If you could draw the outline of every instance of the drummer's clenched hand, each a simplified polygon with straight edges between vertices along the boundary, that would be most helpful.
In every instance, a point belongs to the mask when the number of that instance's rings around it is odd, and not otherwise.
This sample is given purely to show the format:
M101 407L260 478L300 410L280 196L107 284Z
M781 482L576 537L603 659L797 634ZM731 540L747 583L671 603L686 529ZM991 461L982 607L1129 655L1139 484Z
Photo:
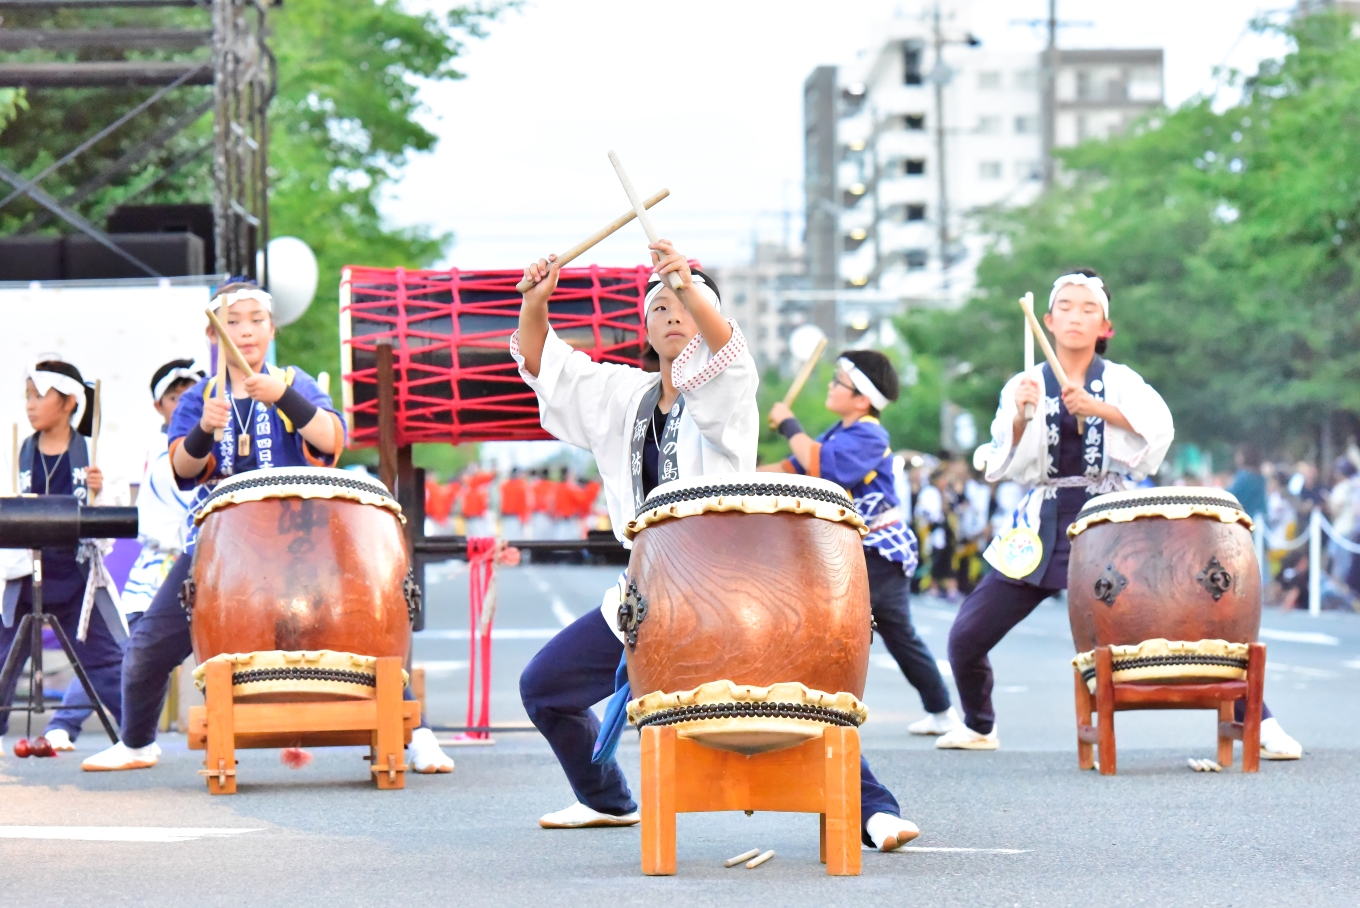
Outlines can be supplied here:
M91 465L86 469L86 482L91 502L101 493L103 486L103 481L102 472L97 466Z
M1033 405L1037 410L1041 397L1037 382L1032 377L1024 377L1018 383L1015 394L1015 400L1018 412L1023 413L1027 405Z
M203 412L200 421L200 426L206 433L212 433L216 430L227 428L229 420L229 411L228 404L225 398L214 396L207 398L204 402Z
M780 400L772 405L769 415L769 419L770 423L776 426L780 425L785 420L794 415L790 407Z
M670 282L666 275L673 272L679 274L682 282L679 290L692 289L693 284L691 272L686 258L675 250L671 241L664 239L659 239L656 243L649 246L652 251L654 270L670 287Z
M1062 400L1068 412L1077 417L1101 417L1102 415L1099 411L1100 402L1080 386L1070 385L1062 390Z
M245 380L244 388L252 399L268 404L272 404L278 401L286 391L287 386L282 379L266 372L258 372Z
M557 285L561 267L555 264L557 256L551 253L547 258L540 259L526 267L524 271L524 279L534 282L534 286L524 293L524 302L530 304L546 304Z

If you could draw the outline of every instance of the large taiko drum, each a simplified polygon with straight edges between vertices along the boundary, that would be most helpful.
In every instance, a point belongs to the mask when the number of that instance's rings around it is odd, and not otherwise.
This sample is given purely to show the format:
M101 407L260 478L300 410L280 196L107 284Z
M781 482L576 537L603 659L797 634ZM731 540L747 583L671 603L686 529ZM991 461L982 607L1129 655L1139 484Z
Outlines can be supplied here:
M712 747L750 754L790 747L819 736L827 725L858 726L868 715L862 702L872 630L867 577L861 540L866 528L842 487L817 478L761 473L715 475L657 486L625 532L633 546L619 610L619 628L625 635L630 689L636 697L629 705L629 718L636 726L676 725L680 735Z
M411 641L411 620L420 600L410 576L402 532L400 506L380 482L348 471L314 468L278 468L239 474L220 483L196 515L199 527L190 586L184 592L195 656L200 665L215 658L233 663L233 694L238 701L368 699L375 696L376 657L406 657Z
M1069 619L1078 656L1074 663L1090 684L1094 684L1094 648L1107 645L1113 647L1114 681L1183 681L1245 678L1248 644L1257 640L1262 606L1260 572L1253 545L1252 522L1235 497L1219 488L1163 487L1114 493L1091 498L1067 532L1071 540L1068 582Z

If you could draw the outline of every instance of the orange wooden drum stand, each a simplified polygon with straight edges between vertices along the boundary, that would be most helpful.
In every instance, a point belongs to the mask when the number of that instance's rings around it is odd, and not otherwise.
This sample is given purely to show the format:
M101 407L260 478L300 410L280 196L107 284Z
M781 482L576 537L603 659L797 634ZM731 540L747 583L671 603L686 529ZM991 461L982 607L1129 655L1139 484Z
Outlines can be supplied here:
M821 818L821 856L831 876L860 873L860 748L857 728L868 713L860 702L867 672L871 620L861 539L865 528L845 490L821 479L777 474L726 474L670 483L656 488L625 532L633 540L628 589L620 605L620 627L625 633L632 700L628 714L642 734L642 868L650 876L676 873L676 813L743 810L817 813Z
M405 787L404 747L420 719L419 704L403 701L403 665L410 646L411 621L419 605L402 536L401 509L382 483L344 471L314 468L279 468L236 475L220 483L195 515L199 525L192 576L181 597L189 616L199 681L205 691L206 705L190 711L189 747L206 751L204 774L211 794L236 792L235 750L241 748L369 745L373 776L380 790Z
M370 770L379 789L402 789L405 785L404 749L420 719L419 703L402 699L402 664L399 658L385 657L376 660L376 698L368 700L248 703L236 703L232 694L232 666L225 662L206 663L205 706L190 708L188 745L191 750L206 750L204 774L210 794L233 794L237 791L235 750L240 749L360 745L370 746Z

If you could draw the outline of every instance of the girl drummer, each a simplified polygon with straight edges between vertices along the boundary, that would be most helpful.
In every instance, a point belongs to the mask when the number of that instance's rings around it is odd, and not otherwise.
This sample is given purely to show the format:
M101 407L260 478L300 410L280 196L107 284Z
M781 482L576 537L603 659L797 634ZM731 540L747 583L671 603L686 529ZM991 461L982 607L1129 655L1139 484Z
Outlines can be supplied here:
M1012 378L1003 389L992 429L992 442L978 451L976 460L984 460L988 482L1012 481L1032 487L983 555L993 568L963 603L950 630L948 656L964 713L964 724L936 740L938 749L995 750L1000 746L992 700L993 674L987 654L1042 601L1066 588L1070 544L1065 531L1091 496L1126 488L1157 472L1174 436L1172 415L1159 394L1129 367L1102 359L1113 330L1109 319L1110 293L1094 270L1080 269L1055 280L1044 321L1053 336L1056 355L1071 384L1062 388L1047 362ZM1271 720L1262 724L1262 754L1279 759L1297 757L1302 749ZM1025 419L1026 406L1033 406L1033 418Z
M220 479L244 472L275 467L334 466L344 446L344 428L329 397L310 376L295 367L281 368L265 363L274 332L271 295L251 283L231 283L218 290L213 306L227 305L226 330L252 372L249 377L232 362L227 365L225 387L219 389L216 378L204 378L182 393L169 425L168 443L174 476L181 489L197 489L200 504ZM123 661L123 713L120 742L83 762L82 768L90 771L144 768L155 764L159 750L153 739L170 672L192 652L189 623L177 597L181 586L189 576L193 558L179 557L132 634ZM419 772L451 771L454 765L439 749L429 729L417 729L411 740L411 761ZM192 530L184 554L189 557L194 543ZM223 432L219 442L214 439L215 430Z
M737 324L721 315L719 293L711 278L692 268L667 240L651 245L655 270L642 304L647 341L659 360L659 372L593 361L558 337L549 324L547 303L558 281L560 266L544 258L526 268L524 277L536 284L525 293L518 330L509 343L522 377L537 394L542 426L562 441L591 450L596 458L614 531L618 538L654 486L674 479L754 470L759 426L757 369ZM640 818L621 770L607 744L594 761L596 744L621 730L621 719L600 738L601 724L589 707L614 694L624 646L622 632L615 630L619 591L611 587L602 604L557 634L526 667L519 686L527 714L553 747L578 802L539 819L545 829L636 825ZM862 762L862 804L866 835L875 846L891 851L918 834L915 825L898 817L898 804ZM673 273L682 279L678 291L667 284Z

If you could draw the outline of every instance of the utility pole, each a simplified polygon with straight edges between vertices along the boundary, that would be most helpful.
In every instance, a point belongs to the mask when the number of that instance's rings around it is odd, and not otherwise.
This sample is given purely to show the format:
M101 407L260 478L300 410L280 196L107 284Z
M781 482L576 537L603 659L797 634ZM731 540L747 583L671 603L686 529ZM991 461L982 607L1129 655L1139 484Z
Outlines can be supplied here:
M1056 0L1048 0L1047 41L1041 69L1042 85L1041 89L1042 129L1041 147L1042 163L1042 183L1045 191L1051 188L1054 178L1054 161L1053 154L1056 136L1056 82L1057 52L1056 45L1057 17Z
M941 290L948 292L950 284L949 208L947 190L945 154L944 90L948 75L942 52L945 42L942 30L940 3L936 1L933 13L933 45L935 60L933 75L936 145L937 160L936 167L938 188L937 221L941 274Z

